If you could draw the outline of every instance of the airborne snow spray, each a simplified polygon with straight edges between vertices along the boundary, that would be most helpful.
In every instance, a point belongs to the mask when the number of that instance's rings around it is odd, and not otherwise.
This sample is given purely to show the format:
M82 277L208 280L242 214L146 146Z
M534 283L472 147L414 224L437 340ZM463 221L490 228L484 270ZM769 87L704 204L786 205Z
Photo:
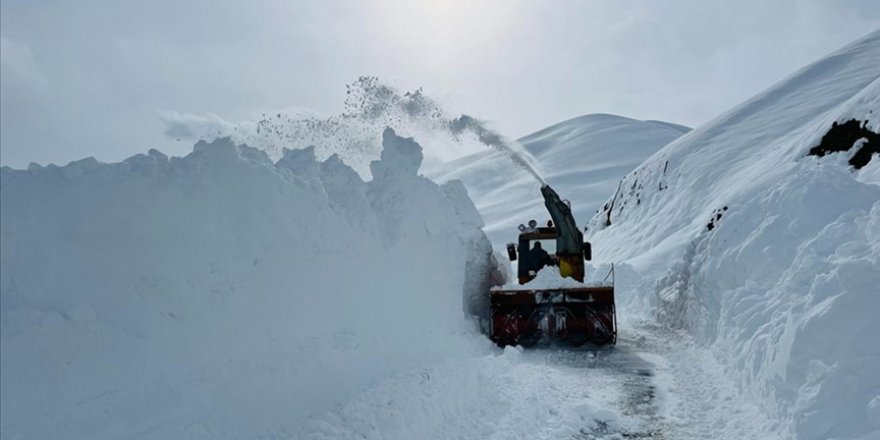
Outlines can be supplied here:
M489 129L481 122L467 115L462 116L450 122L450 130L456 135L468 130L474 133L480 142L497 150L505 154L515 163L527 171L540 183L542 187L548 185L537 169L534 158L522 145L514 141L509 141L497 133Z
M266 115L252 128L231 125L231 129L210 125L191 127L189 123L183 124L192 139L214 139L229 135L234 141L263 149L276 158L282 154L281 146L298 147L315 144L319 150L317 156L323 158L335 153L363 177L369 176L369 162L362 158L376 159L382 150L380 134L387 126L408 135L424 131L448 134L454 137L471 132L478 141L504 154L544 186L546 182L538 171L534 157L519 143L506 139L475 118L465 115L454 118L420 89L404 93L382 83L375 77L362 77L346 86L346 98L343 113L324 118L303 114L288 115L281 113ZM170 123L177 123L174 118L169 118Z

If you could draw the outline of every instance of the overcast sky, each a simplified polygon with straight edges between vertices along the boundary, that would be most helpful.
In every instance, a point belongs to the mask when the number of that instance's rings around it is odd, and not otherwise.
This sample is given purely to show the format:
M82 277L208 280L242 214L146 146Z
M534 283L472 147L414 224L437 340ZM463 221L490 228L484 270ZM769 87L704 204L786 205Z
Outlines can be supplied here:
M816 59L880 27L880 0L611 1L441 1L232 1L2 0L0 7L2 110L0 114L0 163L18 168L32 161L62 163L88 156L112 162L154 147L172 154L188 153L192 146L164 137L160 111L199 115L213 113L229 121L253 120L262 112L302 107L327 115L341 111L346 85L362 75L374 75L403 91L421 87L450 111L470 114L489 121L508 137L518 137L561 120L589 113L611 113L641 119L659 119L695 127Z

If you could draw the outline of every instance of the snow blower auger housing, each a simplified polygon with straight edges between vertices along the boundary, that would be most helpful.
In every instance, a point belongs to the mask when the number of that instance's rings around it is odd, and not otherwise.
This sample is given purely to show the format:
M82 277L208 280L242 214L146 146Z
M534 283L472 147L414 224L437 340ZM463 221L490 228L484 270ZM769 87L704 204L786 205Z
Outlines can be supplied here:
M585 260L591 260L591 244L583 241L583 236L576 224L567 201L562 201L553 189L545 185L541 191L552 220L544 227L538 227L537 222L531 219L528 226L520 225L519 243L506 245L510 261L518 261L517 279L519 285L494 287L490 292L491 316L490 337L499 346L514 345L531 346L541 341L562 341L578 347L586 342L597 346L616 344L616 323L613 274L610 282L583 284L585 276ZM550 287L534 281L538 272L546 266L557 266L561 279Z

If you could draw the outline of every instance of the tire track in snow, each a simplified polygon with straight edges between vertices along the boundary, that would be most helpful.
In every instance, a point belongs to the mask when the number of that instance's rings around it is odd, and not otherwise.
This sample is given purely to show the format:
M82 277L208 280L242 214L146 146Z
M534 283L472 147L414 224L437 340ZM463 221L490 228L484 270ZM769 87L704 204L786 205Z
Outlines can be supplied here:
M609 438L656 439L679 438L675 436L668 436L670 425L661 414L658 398L658 385L655 380L657 366L650 360L656 357L651 339L633 329L627 329L621 333L618 343L614 348L573 348L554 345L536 349L525 355L533 361L543 359L549 368L573 368L581 371L585 389L595 389L606 387L602 394L611 395L609 403L620 418L621 423L615 424L597 420L585 427L579 429L571 438L575 440L589 440Z
M708 359L712 354L680 333L666 331L643 323L624 323L616 348L607 349L578 349L554 345L525 350L510 347L502 351L491 347L488 353L427 366L391 375L326 414L316 414L311 423L291 438L326 439L336 438L393 439L537 439L602 440L640 439L661 440L767 438L745 420L760 421L760 415L734 391L723 371Z

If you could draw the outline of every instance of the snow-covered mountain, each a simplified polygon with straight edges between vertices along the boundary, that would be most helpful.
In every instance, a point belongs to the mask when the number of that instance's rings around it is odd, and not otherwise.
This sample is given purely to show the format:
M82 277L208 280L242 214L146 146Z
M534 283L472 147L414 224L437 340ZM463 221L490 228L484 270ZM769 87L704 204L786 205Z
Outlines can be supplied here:
M642 121L606 114L592 114L564 121L524 137L518 140L535 158L546 181L562 195L570 200L577 221L583 225L601 208L608 194L616 188L620 178L662 147L688 131L688 127L657 121ZM485 231L496 247L513 240L518 232L516 226L533 218L543 223L548 217L538 185L532 177L512 163L506 155L495 150L488 150L441 164L425 171L426 175L441 182L457 179L463 182L486 223Z
M668 327L684 328L711 348L744 394L778 422L766 428L782 438L880 438L880 311L880 147L876 133L880 130L880 32L876 32L803 69L746 102L667 145L626 176L589 225L598 261L630 263L643 281L640 295L653 297L644 309ZM827 149L846 150L819 157L817 153Z

